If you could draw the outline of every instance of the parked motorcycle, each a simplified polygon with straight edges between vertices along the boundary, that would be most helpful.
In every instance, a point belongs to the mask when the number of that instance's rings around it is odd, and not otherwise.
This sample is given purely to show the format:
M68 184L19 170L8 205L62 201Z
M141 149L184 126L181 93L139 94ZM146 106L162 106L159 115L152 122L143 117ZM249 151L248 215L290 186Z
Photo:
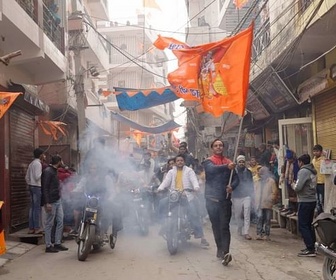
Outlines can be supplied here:
M142 235L147 235L149 231L149 215L148 202L149 204L148 197L148 192L146 189L142 188L138 188L136 189L131 189L130 191L132 199L132 210L131 210L134 215L133 216L141 234Z
M163 235L166 240L168 250L171 255L176 255L179 245L184 243L191 238L192 230L188 218L187 213L187 209L188 201L186 196L183 191L171 190L168 196L168 212L167 216L165 220L164 231Z
M108 239L106 233L102 231L102 224L103 220L102 218L102 214L101 200L99 196L85 194L86 201L83 211L82 217L79 228L79 233L76 239L78 246L77 256L79 261L85 261L88 256L93 246L93 250L98 250L107 243L109 243L112 250L114 248L116 239L115 241L111 234Z
M325 256L323 267L323 279L326 280L336 279L336 208L332 208L330 213L322 213L314 220L313 224L320 239L320 241L315 244L318 252Z

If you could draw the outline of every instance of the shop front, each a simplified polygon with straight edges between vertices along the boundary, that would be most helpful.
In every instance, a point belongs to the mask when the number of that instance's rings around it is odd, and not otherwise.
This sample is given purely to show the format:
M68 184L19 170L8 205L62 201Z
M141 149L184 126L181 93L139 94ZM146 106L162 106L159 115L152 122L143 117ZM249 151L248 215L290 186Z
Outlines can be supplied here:
M30 202L25 180L25 176L27 168L33 157L32 154L34 148L38 146L36 124L36 116L47 112L50 108L37 98L35 94L26 87L18 84L17 87L2 88L3 91L13 91L22 93L7 111L0 120L1 139L0 143L0 200L4 201L4 205L2 211L2 226L5 230L6 234L16 231L26 226L28 222L28 215Z

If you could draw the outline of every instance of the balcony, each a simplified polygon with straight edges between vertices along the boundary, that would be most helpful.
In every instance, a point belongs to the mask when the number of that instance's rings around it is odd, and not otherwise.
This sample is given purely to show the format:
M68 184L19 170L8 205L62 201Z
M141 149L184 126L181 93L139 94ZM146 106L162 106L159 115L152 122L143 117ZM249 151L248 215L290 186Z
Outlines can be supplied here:
M336 38L336 26L329 24L336 16L336 1L334 0L327 3L323 3L316 15L315 14L317 8L318 1L310 1L303 5L296 2L290 3L285 7L279 3L274 4L272 10L266 18L262 19L261 16L256 20L256 30L253 43L252 72L252 79L256 77L270 65L286 65L286 74L290 75L298 71L300 67L315 59L334 46Z
M22 55L12 60L6 71L5 75L9 78L17 73L24 73L24 75L20 75L20 82L27 84L44 84L53 81L59 80L64 78L64 74L66 70L67 61L62 52L64 50L63 33L63 29L53 41L50 38L46 33L46 27L43 15L43 4L41 0L28 1L18 0L16 1L12 0L10 1L3 1L0 7L0 14L2 14L0 21L0 27L2 38L0 45L0 51L4 54L10 53L21 49ZM39 26L36 22L40 22Z

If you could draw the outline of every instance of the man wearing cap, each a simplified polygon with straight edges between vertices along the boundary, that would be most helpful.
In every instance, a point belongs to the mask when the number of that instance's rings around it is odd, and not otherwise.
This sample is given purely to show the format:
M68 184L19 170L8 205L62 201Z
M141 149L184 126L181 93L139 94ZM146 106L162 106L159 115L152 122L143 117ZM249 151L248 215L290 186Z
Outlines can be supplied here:
M222 263L225 267L231 262L232 257L229 251L230 247L231 234L230 233L230 223L232 212L231 192L239 185L239 179L235 171L235 164L223 155L224 147L223 141L219 139L215 139L211 144L213 155L204 161L205 179L205 191L206 207L212 226L213 233L217 249L217 257L222 259ZM231 171L232 173L232 179L231 176Z
M252 172L246 168L245 163L245 156L240 154L237 158L237 164L236 171L238 175L239 179L239 184L232 193L232 201L234 209L235 217L237 223L238 229L238 234L243 236L247 241L252 239L249 233L250 224L251 204L252 199L254 196L254 186L253 181Z

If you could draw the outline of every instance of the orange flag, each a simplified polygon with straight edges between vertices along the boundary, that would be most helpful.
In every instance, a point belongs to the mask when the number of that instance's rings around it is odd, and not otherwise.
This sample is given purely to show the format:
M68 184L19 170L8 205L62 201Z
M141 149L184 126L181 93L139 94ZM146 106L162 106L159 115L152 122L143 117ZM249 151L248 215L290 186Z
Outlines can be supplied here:
M6 249L5 236L4 231L0 226L0 255L4 254L6 253ZM2 201L0 201L0 209L3 207L1 206L5 203Z
M160 10L160 8L158 4L157 4L155 0L143 0L143 6L146 8L154 8Z
M57 121L38 121L38 124L41 128L43 132L47 135L52 136L54 140L58 140L58 132L59 132L64 136L66 136L67 131L61 126L66 126L67 124Z
M246 3L247 5L248 0L233 0L233 2L237 9L241 9Z
M205 112L208 112L217 117L221 116L224 112L232 112L240 116L244 116L248 90L252 39L253 37L253 23L250 27L234 36L220 41L191 47L184 43L171 38L164 37L160 37L153 43L156 47L162 50L166 48L171 49L178 60L178 69L168 74L168 79L170 83L175 89L177 95L186 100L195 100L201 103Z
M0 120L6 112L10 107L18 96L23 93L17 92L0 92Z

